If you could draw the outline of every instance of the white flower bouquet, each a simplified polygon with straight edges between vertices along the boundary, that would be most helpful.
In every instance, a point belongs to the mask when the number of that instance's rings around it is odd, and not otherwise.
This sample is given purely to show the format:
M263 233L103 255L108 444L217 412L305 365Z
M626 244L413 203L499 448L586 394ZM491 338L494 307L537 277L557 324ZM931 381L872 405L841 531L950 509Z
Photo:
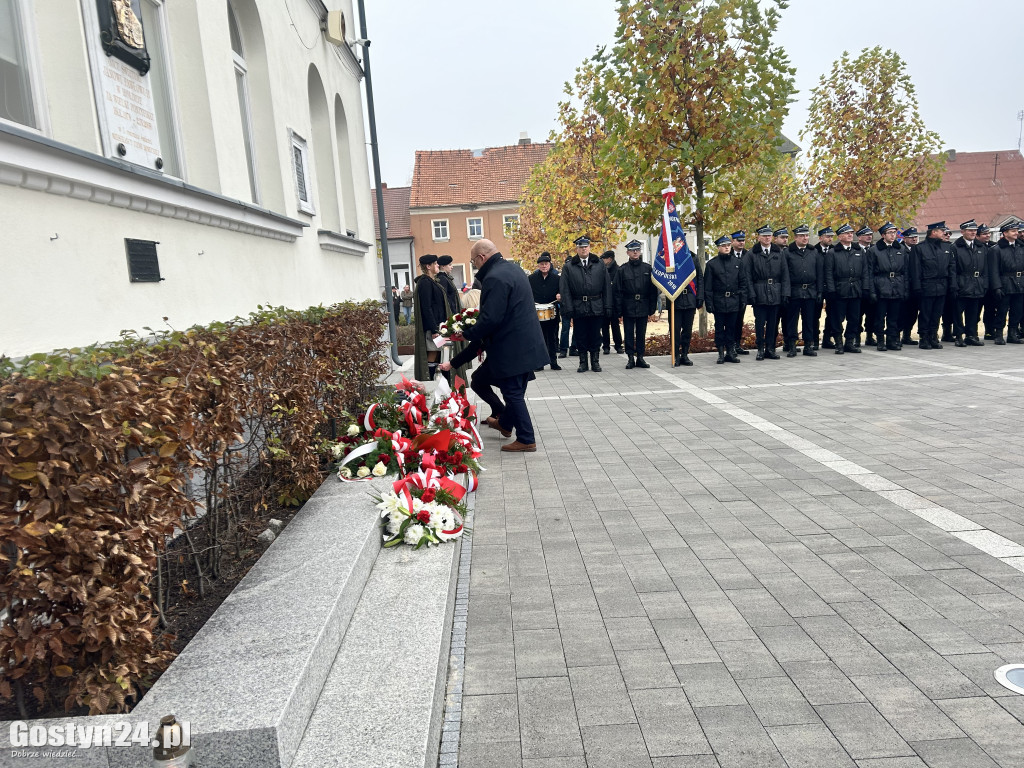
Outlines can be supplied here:
M476 324L480 312L479 308L469 308L453 315L450 319L442 323L439 327L439 332L441 336L450 341L465 341L463 334L466 329Z

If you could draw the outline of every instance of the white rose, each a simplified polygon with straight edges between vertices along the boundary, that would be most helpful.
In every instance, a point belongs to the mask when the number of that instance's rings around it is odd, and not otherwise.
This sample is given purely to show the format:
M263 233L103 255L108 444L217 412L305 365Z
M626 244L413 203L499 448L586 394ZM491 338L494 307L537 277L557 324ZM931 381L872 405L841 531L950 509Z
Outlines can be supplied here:
M359 435L362 431L358 425L353 424L348 427L347 434L349 436L355 436Z
M364 478L370 475L370 469L364 466L359 468L356 474L358 478Z
M460 333L463 329L461 324L459 323L454 323L452 327L452 332L455 333Z
M382 462L378 461L378 463L374 466L372 470L372 474L376 477L381 477L387 474L387 466Z
M348 479L352 477L352 470L346 466L339 469L339 476Z
M406 530L404 537L404 543L414 546L418 544L425 533L425 528L421 525L411 525Z
M334 443L330 448L331 452L335 459L341 459L345 449L345 446L339 443Z
M462 535L462 529L455 533L444 533L444 531L453 531L458 525L454 514L451 509L446 507L439 514L439 523L435 528L435 534L440 540L445 541L456 538Z

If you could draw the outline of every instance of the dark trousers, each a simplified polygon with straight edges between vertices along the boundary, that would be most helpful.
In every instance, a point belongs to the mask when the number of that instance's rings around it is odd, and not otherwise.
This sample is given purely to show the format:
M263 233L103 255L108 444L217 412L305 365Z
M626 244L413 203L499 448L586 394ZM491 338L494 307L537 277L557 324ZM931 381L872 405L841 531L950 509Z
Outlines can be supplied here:
M995 328L995 319L998 313L999 306L1000 302L994 291L990 290L986 293L984 301L983 312L983 321L987 333L991 334Z
M754 310L756 342L759 349L764 348L775 349L777 339L775 335L779 309L779 305L762 305L754 304Z
M958 297L958 313L957 317L960 322L958 333L962 333L968 337L978 337L978 327L983 299L982 298Z
M822 316L824 305L824 300L821 299L816 300L813 318L813 332L812 345L817 346L820 338L822 326Z
M835 311L836 303L841 300L834 294L827 294L825 297L825 318L823 328L824 334L830 337L834 336L835 318ZM836 338L837 342L842 338Z
M879 298L874 303L875 310L874 325L874 330L878 343L884 339L894 344L900 340L900 333L899 320L902 303L902 299L894 298Z
M920 296L920 312L918 322L919 335L923 338L930 338L932 334L937 334L939 326L940 318L945 302L945 295L938 296Z
M560 350L567 352L570 348L570 341L571 319L562 315L561 322L561 331L559 343Z
M688 354L690 344L692 339L694 319L696 312L696 308L688 308L684 309L674 308L676 340L677 350Z
M866 330L870 336L874 332L877 313L876 306L876 302L867 297L861 297L861 313L858 319L858 335Z
M1024 314L1024 294L1005 294L1001 300L999 308L996 317L996 331L1001 334L1004 327L1007 327L1007 314L1009 319L1008 330L1008 334L1018 334L1021 321Z
M942 323L943 327L955 326L957 323L958 311L957 301L950 292L948 293L944 300L942 312Z
M845 340L852 341L859 336L858 326L861 316L861 297L849 298L841 298L835 295L830 303L833 305L831 332L839 344L844 337L844 322L845 324Z
M733 343L738 344L742 343L744 320L748 305L741 305L737 313L725 313L728 314L734 314L736 315L733 333Z
M475 370L471 376L470 387L480 398L484 402L488 404L491 410L490 416L500 418L506 409L505 405L492 388L496 383L490 374L490 369L486 360Z
M806 348L810 348L817 338L815 315L817 308L817 301L813 298L791 298L788 304L784 306L784 339L787 345L795 345L797 338L798 321L802 321L802 337Z
M626 355L634 356L643 357L645 353L645 342L648 319L645 315L640 317L622 317L625 335L624 342Z
M920 305L920 297L912 295L902 301L899 320L899 327L902 334L909 335L917 322Z
M580 354L585 352L594 353L600 350L601 339L600 335L601 325L604 321L605 317L587 316L578 316L573 317L574 329L574 345Z
M552 362L556 361L558 349L558 338L557 340L559 322L557 318L540 322L542 332L549 354L549 358Z
M737 317L740 313L735 311L733 312L718 312L714 313L714 322L715 344L717 349L724 351L731 349L737 343L739 338L736 334L737 326Z
M601 329L603 345L606 348L610 348L612 339L616 349L621 349L623 345L622 333L619 323L619 318L605 318Z
M530 415L525 400L525 393L529 381L533 379L533 373L527 373L505 378L496 379L494 383L498 386L505 401L505 411L499 418L499 424L504 430L515 431L515 436L517 441L524 444L534 444L536 440Z

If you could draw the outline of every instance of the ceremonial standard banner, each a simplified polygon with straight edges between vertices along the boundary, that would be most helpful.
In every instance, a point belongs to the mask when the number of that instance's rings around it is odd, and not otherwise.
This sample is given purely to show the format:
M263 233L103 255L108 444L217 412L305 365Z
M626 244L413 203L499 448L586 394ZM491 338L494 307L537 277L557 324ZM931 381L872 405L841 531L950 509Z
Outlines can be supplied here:
M695 278L696 272L694 261L686 243L686 237L680 222L674 201L675 187L669 187L661 191L664 202L662 218L662 229L658 244L657 252L652 265L652 280L661 292L673 301L685 290L689 290L696 294Z

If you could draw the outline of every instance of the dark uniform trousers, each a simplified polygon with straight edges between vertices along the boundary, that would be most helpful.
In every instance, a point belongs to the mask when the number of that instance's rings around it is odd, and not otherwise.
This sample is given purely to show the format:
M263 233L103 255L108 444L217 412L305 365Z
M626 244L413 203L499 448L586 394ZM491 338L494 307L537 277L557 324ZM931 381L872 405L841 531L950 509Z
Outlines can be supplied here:
M557 360L558 346L558 334L559 320L556 316L554 319L540 322L543 337L548 350L550 360L553 362Z
M1000 301L993 290L988 290L984 299L983 314L983 321L987 335L993 335L996 327L996 319L999 309Z
M645 341L648 319L645 315L641 317L622 317L625 336L624 342L626 354L630 356L636 355L643 356L645 349Z
M529 381L534 379L534 374L532 372L494 380L494 385L498 386L505 400L506 406L504 412L498 417L499 425L504 429L515 432L516 440L524 444L534 444L536 440L525 399L525 393Z
M981 298L959 297L957 318L959 326L956 332L961 333L969 337L974 337L978 336L978 327L983 299Z
M675 321L676 327L676 343L677 349L688 353L693 331L693 327L696 309L691 307L686 309L674 308Z
M777 340L776 331L779 313L779 305L754 304L755 331L756 341L759 348L764 347L770 349L775 349Z
M859 326L861 315L861 297L847 298L842 298L837 295L833 294L830 302L833 306L831 331L838 344L844 337L844 321L846 325L845 332L845 338L851 341L859 336Z
M900 313L903 300L898 298L887 298L879 297L874 303L875 310L874 331L878 341L883 341L883 335L886 340L896 344L900 339Z
M740 344L741 343L743 336L744 321L747 309L749 305L744 304L740 306L739 310L735 313L736 317L733 328L733 334L732 338L735 344ZM725 313L729 315L734 313Z
M791 298L788 304L784 306L784 339L787 345L795 344L798 337L797 331L798 321L802 321L802 338L806 348L810 348L817 340L817 329L816 316L818 301L814 298Z
M599 353L601 342L601 327L605 320L604 316L582 316L578 315L573 318L573 342L579 353Z
M738 343L737 328L743 326L737 322L741 312L735 311L733 312L718 312L714 313L714 328L716 349L723 351L731 350L734 345Z
M871 300L869 296L865 293L861 298L861 315L858 319L858 338L863 331L867 330L867 335L873 335L875 330L877 314L876 305L876 301Z
M912 295L903 300L900 311L899 320L899 328L902 334L908 336L917 322L920 306L920 300L918 296Z
M957 299L951 293L947 293L943 304L941 321L944 331L948 331L955 334L956 328L960 325Z
M611 349L610 341L614 341L614 346L616 350L621 349L623 345L622 331L619 325L618 318L613 317L604 319L601 331L602 339L604 348Z
M941 315L945 306L946 294L936 296L920 296L920 311L918 323L919 335L923 338L929 338L931 334L937 334Z
M1024 317L1024 293L1003 294L995 320L997 333L1001 334L1005 326L1010 334L1018 334L1021 322ZM1009 323L1007 327L1007 316Z
M570 348L571 319L562 315L561 321L562 325L559 343L560 351L567 352Z
M824 310L825 316L823 328L823 333L830 338L834 337L835 315L835 308L836 304L839 300L837 296L833 293L829 293L824 295Z

